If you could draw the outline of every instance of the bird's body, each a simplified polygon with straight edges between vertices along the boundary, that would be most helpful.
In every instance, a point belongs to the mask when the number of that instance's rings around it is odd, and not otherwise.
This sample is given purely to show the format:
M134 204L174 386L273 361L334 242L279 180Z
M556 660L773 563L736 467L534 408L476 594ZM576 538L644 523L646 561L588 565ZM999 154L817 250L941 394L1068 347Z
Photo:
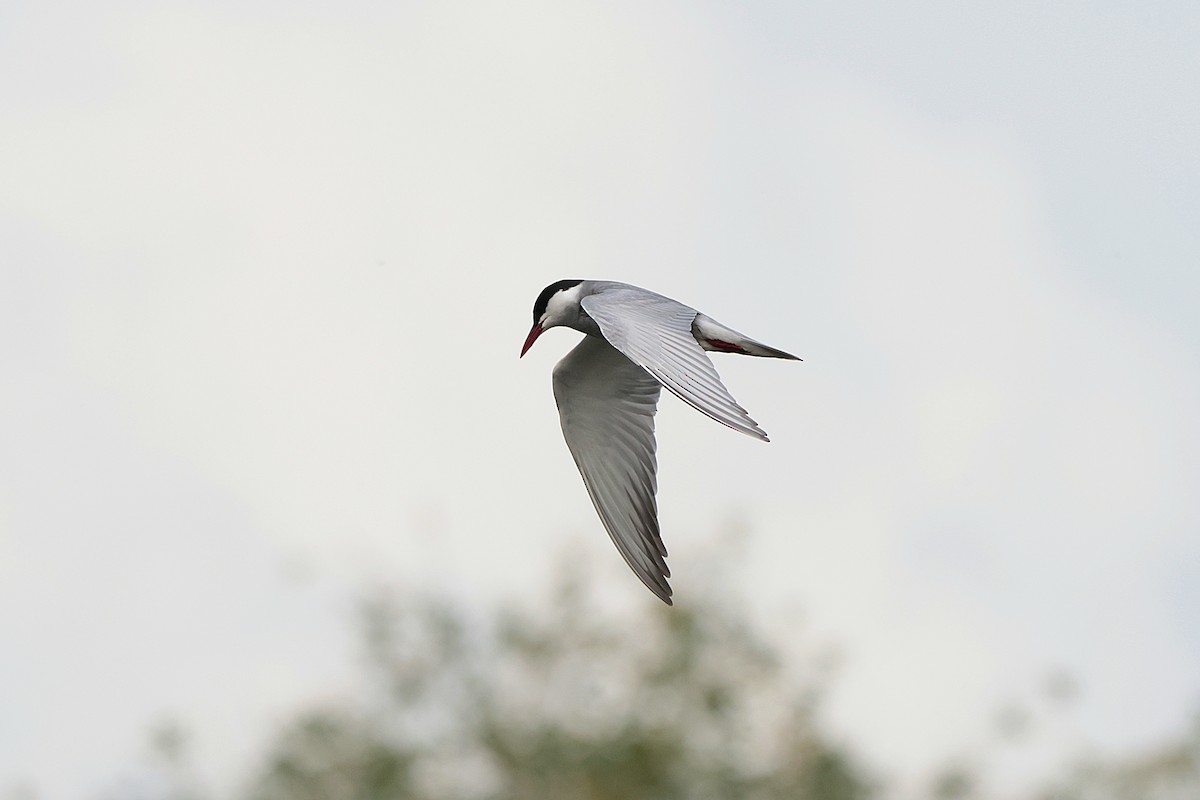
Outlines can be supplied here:
M797 360L795 356L757 342L679 302L638 287L610 281L566 280L547 286L534 304L534 323L521 354L549 327L566 326L588 334L553 370L553 387L563 433L602 523L626 561L647 587L666 603L671 604L670 574L657 520L655 439L653 419L662 386L711 419L766 442L767 435L725 389L705 350Z

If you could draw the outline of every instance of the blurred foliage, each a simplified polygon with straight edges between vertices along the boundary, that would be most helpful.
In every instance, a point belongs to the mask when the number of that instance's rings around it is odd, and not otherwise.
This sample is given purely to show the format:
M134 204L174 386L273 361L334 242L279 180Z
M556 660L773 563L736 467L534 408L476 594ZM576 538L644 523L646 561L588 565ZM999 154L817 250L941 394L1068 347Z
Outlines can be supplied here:
M280 735L249 795L254 800L417 798L511 800L530 798L576 798L596 800L711 798L861 800L872 796L871 782L847 754L819 730L814 713L821 677L816 673L796 682L761 635L749 629L733 605L714 602L671 609L662 606L624 615L605 614L587 599L586 589L575 581L561 589L548 614L510 609L494 620L473 620L435 600L402 604L380 595L365 608L366 678L358 703L310 710Z
M1075 759L1051 785L1017 795L989 788L988 762L1034 735L1036 714L1023 704L1001 706L984 750L948 758L924 788L897 794L868 772L850 750L827 733L818 714L831 662L820 649L785 660L773 638L751 626L740 605L716 594L668 608L648 598L640 607L619 612L596 602L585 576L568 574L552 599L536 608L513 607L479 618L436 598L409 598L381 591L362 604L362 678L349 695L307 707L273 736L236 800L627 800L739 799L850 800L896 797L915 800L1197 800L1200 796L1200 728L1151 752L1120 759ZM100 796L103 800L207 800L188 760L190 737L182 726L167 720L152 731L149 765ZM1050 714L1069 706L1079 691L1069 674L1052 674L1041 692ZM27 787L15 787L4 796L32 800L38 795Z

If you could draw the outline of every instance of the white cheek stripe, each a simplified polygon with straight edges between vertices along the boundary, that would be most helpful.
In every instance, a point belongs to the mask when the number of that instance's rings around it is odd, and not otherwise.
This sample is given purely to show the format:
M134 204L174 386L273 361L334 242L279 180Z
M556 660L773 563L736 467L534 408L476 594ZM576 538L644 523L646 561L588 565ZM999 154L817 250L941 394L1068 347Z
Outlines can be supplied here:
M553 295L548 302L545 318L550 321L555 321L575 316L574 309L578 309L581 284L558 292Z

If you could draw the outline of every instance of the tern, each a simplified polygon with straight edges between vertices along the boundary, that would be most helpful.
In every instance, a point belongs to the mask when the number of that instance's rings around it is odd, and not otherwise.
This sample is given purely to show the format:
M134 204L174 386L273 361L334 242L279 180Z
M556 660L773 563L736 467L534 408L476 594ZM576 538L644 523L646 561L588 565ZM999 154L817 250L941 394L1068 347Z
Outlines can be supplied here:
M684 304L642 288L618 282L576 279L559 281L544 288L533 305L533 325L520 352L522 357L545 330L564 325L587 335L554 367L552 381L563 435L605 529L631 569L656 596L671 606L670 573L657 517L654 418L662 386L711 419L765 442L769 437L726 390L706 351L794 360L798 357L755 341Z

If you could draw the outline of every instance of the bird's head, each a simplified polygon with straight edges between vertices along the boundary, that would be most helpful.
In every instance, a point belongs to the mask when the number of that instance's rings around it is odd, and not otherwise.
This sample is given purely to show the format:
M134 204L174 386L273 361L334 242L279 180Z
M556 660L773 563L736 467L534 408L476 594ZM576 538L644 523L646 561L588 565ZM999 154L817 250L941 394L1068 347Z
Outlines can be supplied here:
M531 347L536 339L547 329L561 325L570 325L578 318L580 311L579 287L582 279L560 280L546 287L539 295L533 306L533 325L521 350L522 357Z

